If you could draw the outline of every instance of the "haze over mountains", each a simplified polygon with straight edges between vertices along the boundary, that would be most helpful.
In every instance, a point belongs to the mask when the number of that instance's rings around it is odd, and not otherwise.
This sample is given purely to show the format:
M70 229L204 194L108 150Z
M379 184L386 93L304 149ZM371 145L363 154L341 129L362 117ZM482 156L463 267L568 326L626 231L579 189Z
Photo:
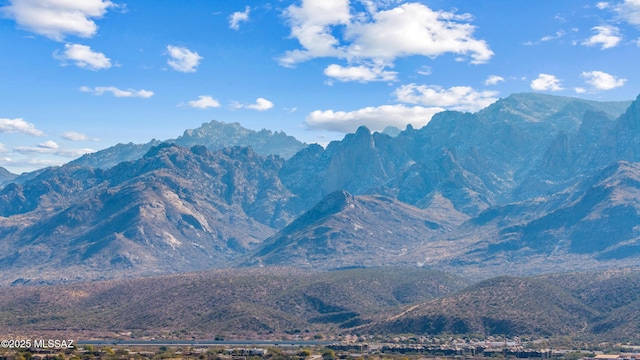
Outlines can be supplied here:
M0 167L0 184L3 184L11 182L11 181L17 177L17 175L10 172L4 168Z
M258 153L264 155L275 154L287 159L307 145L288 135L283 132L274 132L264 129L260 131L249 130L236 123L229 124L213 120L196 129L187 129L179 138L162 141L155 139L143 144L128 143L115 145L106 149L92 153L86 154L70 162L70 164L94 168L107 169L125 161L138 160L153 147L165 142L178 144L187 147L195 145L202 145L211 150L219 150L227 147L238 146L249 146ZM0 167L0 185L4 186L13 181L22 183L37 176L41 171L36 171L19 175L13 174Z
M0 280L3 284L72 281L157 274L233 266L290 265L315 269L391 265L445 268L480 277L499 274L524 274L618 266L636 262L640 252L639 208L640 162L640 98L633 102L599 102L537 94L515 94L473 114L448 111L438 114L421 130L410 127L393 137L361 128L324 148L318 145L305 146L282 133L243 131L238 125L213 122L172 141L142 145L120 145L26 177L0 191L0 242L7 251L0 255Z

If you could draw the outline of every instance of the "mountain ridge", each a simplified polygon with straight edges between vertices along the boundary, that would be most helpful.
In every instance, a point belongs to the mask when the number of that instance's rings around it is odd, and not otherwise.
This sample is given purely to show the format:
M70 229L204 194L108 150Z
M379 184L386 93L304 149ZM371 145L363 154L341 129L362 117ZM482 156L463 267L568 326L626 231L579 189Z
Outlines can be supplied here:
M188 129L179 137L162 141L154 139L144 144L118 144L103 150L94 153L86 154L79 158L70 162L71 164L89 167L106 169L125 161L137 160L152 148L162 143L173 143L187 147L198 145L206 146L209 150L214 151L233 146L251 146L258 154L267 155L275 154L287 159L306 145L293 137L287 135L283 132L274 132L264 129L257 131L250 130L243 127L238 122L228 123L212 120L195 129Z
M6 169L2 167L0 167L0 187L5 185L9 183L17 177L18 175L12 173Z

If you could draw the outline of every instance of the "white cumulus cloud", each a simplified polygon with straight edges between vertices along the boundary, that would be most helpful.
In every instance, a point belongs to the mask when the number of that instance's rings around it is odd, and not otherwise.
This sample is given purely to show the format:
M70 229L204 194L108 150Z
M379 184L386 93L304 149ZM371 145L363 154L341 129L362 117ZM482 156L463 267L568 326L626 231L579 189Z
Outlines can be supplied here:
M62 53L58 51L54 52L54 58L55 58L64 62L69 61L73 62L78 67L92 70L109 69L112 65L111 60L102 53L93 51L89 46L77 44L65 44L65 49Z
M82 133L71 131L67 131L62 134L62 138L71 141L83 141L88 140L88 136Z
M109 8L115 6L111 1L105 0L9 0L9 4L1 9L4 14L15 20L19 26L29 31L45 36L58 41L62 41L66 35L74 35L86 38L94 36L98 28L94 20L103 16Z
M188 104L190 107L202 109L213 108L220 107L220 103L215 99L210 96L202 95L200 96L199 96L197 100L193 100L188 102Z
M555 32L555 35L548 35L541 38L540 37L540 42L545 42L561 38L566 34L563 30L562 30Z
M362 65L358 66L350 66L346 67L336 64L330 64L324 71L325 75L343 82L348 81L368 82L373 81L392 81L396 80L397 72L390 71L386 71L381 67L370 67Z
M291 36L297 39L303 48L289 51L280 59L280 63L285 66L290 66L303 61L318 57L340 57L345 53L337 47L340 41L334 37L331 30L334 25L348 25L351 19L349 4L349 0L303 0L301 6L291 5L285 10L284 15L291 29Z
M392 66L395 58L419 55L433 58L449 53L470 58L472 63L485 63L494 55L485 41L474 38L475 27L469 23L472 17L468 14L457 14L453 12L435 11L420 3L405 3L387 10L378 10L379 2L366 1L368 13L351 14L350 0L303 0L300 6L294 5L289 6L284 13L291 30L291 37L299 41L302 48L288 51L279 59L282 66L292 66L300 62L319 57L331 57L349 60L350 64L361 62L371 63L381 66ZM386 1L384 5L388 6L394 3Z
M13 149L16 152L24 155L43 154L72 158L78 157L84 154L94 152L95 150L86 148L80 149L72 149L61 148L55 141L51 140L46 141L35 146L28 147L17 147Z
M261 111L265 111L272 108L274 104L270 101L264 98L257 98L255 104L246 105L245 108Z
M504 82L505 80L503 77L495 75L491 75L485 80L484 84L487 85L495 85L499 83L500 82Z
M49 159L41 159L35 157L31 155L26 158L20 158L0 157L0 165L11 168L11 172L16 173L29 172L39 168L61 165L65 162L62 161Z
M43 143L38 144L38 147L45 149L51 149L49 150L58 149L59 147L59 145L55 142L52 140L48 140Z
M18 147L14 148L15 152L25 155L40 154L46 154L64 157L69 158L76 158L85 154L95 152L95 150L87 148L79 149L67 149L59 148L59 146L52 141L37 145L39 146L33 147Z
M170 58L167 60L167 64L177 71L182 72L195 72L200 62L203 58L196 52L194 52L184 47L180 47L176 46L168 45L167 50Z
M380 131L389 126L394 126L399 128L403 128L410 124L415 127L419 128L427 124L431 119L433 115L446 109L435 107L428 107L416 106L408 107L404 105L384 105L376 107L368 107L349 112L328 110L318 110L314 111L307 116L304 123L311 129L326 130L347 133L353 132L359 127L363 125L368 127L371 131Z
M475 27L469 24L470 15L466 14L458 15L452 12L434 11L421 3L405 3L393 9L382 11L372 14L372 22L354 22L347 30L345 36L347 40L352 40L349 50L350 55L354 56L386 59L391 60L401 56L421 55L433 58L448 53L463 55L470 55L472 63L483 63L488 61L493 55L486 42L472 37Z
M425 66L421 66L416 72L421 75L428 76L432 74L432 70L431 67L424 65Z
M91 88L86 86L84 86L79 89L83 92L92 93L96 95L103 95L106 93L110 93L116 97L127 97L148 98L152 97L155 92L142 89L140 90L129 89L123 90L113 86Z
M588 46L593 46L600 45L602 50L614 47L618 45L622 39L620 33L619 28L610 25L594 26L592 30L597 33L590 38L582 42L583 45Z
M621 18L630 24L637 26L640 26L640 0L625 0L616 6L615 9L619 16Z
M34 136L43 136L44 134L41 130L37 129L34 124L26 122L24 119L20 118L12 119L4 118L0 118L0 133L22 133Z
M249 6L246 6L244 12L235 12L230 16L229 21L229 28L236 30L239 30L239 27L241 22L245 22L249 20L249 16L250 8Z
M361 3L366 7L368 12L371 13L377 12L379 8L389 8L396 4L401 2L403 0L359 0L360 4Z
M600 71L591 71L589 72L582 72L581 77L585 79L586 82L594 88L598 90L610 90L618 87L622 87L627 80L622 78L619 78L610 74Z
M270 101L264 98L258 98L254 104L244 104L236 101L232 102L231 107L234 109L243 109L243 108L261 111L265 111L272 108L274 104Z
M439 86L429 85L419 85L412 83L413 84L404 85L396 89L394 93L398 101L406 103L416 104L446 108L451 110L464 111L476 111L486 107L496 101L498 93L497 91L479 91L467 86L456 86L446 89Z
M560 80L553 75L541 73L538 77L531 82L530 86L532 90L539 91L558 91L563 90Z

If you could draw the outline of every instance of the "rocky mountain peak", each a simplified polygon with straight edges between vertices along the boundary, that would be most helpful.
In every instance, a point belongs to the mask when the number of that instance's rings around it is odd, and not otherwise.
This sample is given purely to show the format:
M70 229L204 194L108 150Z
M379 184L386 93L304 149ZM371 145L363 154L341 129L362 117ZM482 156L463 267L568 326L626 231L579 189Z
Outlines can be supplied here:
M153 147L145 153L143 157L146 158L156 157L178 152L184 149L174 143L169 142L165 142L160 144Z
M573 160L569 140L569 136L562 130L556 137L548 149L543 158L544 169L549 174L556 176L565 176L570 172Z
M354 205L354 196L343 190L335 191L326 196L317 204L298 218L289 226L292 230L313 223L320 222L328 217L339 213L349 208Z
M367 138L371 135L371 131L365 126L359 126L355 133L357 139L358 138Z
M590 137L601 135L602 130L611 122L611 120L604 111L598 111L588 110L584 112L578 133L584 136Z
M243 127L237 122L230 123L226 123L214 120L213 120L208 123L203 123L199 128L193 129L189 129L185 130L182 136L177 139L190 138L202 138L221 135L225 135L246 134L250 132L249 130Z
M195 145L203 145L212 150L217 150L235 146L250 147L257 153L263 155L275 154L287 159L291 157L298 151L307 146L293 137L287 135L283 132L274 132L264 129L257 131L251 130L243 127L238 123L226 123L213 120L211 122L202 124L199 128L185 131L183 135L174 140L169 140L183 146L189 147Z
M316 210L315 214L320 217L323 217L332 214L334 214L345 209L351 205L353 205L354 196L343 190L339 190L341 191L336 191L328 195L319 203L311 210Z

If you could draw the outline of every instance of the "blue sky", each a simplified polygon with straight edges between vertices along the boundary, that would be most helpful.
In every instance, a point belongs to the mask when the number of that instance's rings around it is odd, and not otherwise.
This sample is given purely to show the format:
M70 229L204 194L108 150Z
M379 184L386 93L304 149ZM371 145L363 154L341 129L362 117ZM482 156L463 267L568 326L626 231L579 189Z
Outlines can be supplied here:
M282 130L306 142L326 144L363 125L381 131L386 125L422 127L434 113L446 109L475 112L502 97L519 92L539 92L597 100L631 100L640 93L640 0L585 1L441 0L426 1L366 0L225 1L217 0L0 0L0 165L16 173L70 161L81 154L121 143L173 138L210 120L237 122L250 129Z

